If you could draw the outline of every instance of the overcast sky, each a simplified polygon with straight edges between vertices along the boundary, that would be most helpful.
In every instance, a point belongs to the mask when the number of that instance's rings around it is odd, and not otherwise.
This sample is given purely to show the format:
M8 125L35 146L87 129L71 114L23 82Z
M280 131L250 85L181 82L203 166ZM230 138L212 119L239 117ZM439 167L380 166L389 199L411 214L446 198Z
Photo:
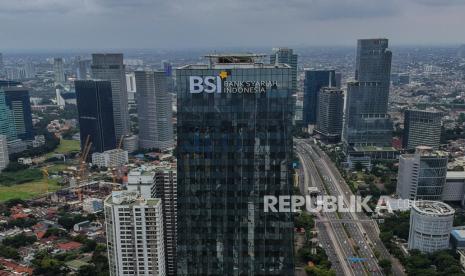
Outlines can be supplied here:
M379 37L388 37L393 45L427 44L432 45L465 43L465 0L0 0L0 49L75 49L118 48L153 48L168 49L226 47L246 46L253 47L331 45L355 45L356 38Z

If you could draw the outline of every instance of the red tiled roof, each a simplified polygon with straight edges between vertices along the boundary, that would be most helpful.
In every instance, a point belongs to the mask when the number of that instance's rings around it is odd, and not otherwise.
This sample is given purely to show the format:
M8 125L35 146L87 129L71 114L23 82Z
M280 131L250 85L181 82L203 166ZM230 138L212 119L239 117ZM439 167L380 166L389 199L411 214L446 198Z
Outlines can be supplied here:
M82 244L77 242L71 241L72 242L63 243L59 243L55 246L59 249L67 251L72 250L74 250L79 248L83 245Z
M5 267L17 273L27 273L27 275L32 275L33 273L33 269L29 267L17 264L17 263L11 261L5 260L7 259L0 258L0 264L1 264ZM12 275L10 274L4 274L7 275Z
M44 231L40 231L36 233L36 237L39 239L42 239L44 236L46 232Z
M17 219L27 218L30 217L26 214L22 213L17 213L10 216L12 217L12 218L16 220Z

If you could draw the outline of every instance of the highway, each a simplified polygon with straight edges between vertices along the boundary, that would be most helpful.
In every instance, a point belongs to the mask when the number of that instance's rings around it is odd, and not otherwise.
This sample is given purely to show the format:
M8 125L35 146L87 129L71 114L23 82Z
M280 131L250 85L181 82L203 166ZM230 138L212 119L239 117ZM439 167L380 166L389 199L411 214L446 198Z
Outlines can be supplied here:
M383 275L376 258L371 247L375 245L371 241L371 237L365 230L365 225L370 224L369 219L365 217L359 221L359 214L349 213L328 212L316 214L316 221L319 232L319 236L320 242L324 248L333 264L336 271L337 275ZM352 193L340 187L340 179L336 178L336 175L331 169L315 150L307 140L296 140L296 144L297 154L300 160L301 164L300 190L307 196L309 186L317 187L323 195L343 196L346 206L348 206L348 198ZM358 262L350 261L349 258L353 258L362 261Z
M389 259L392 263L392 271L394 275L406 275L402 266L397 259L393 258L389 253L387 249L379 238L379 229L377 223L369 218L364 212L360 212L356 213L350 213L354 220L364 223L357 223L356 225L364 235L372 248L378 252L380 256L379 259ZM307 145L311 147L318 157L318 162L324 173L330 177L332 183L335 183L339 193L348 199L353 194L349 187L340 173L329 157L317 146L308 141L303 142Z

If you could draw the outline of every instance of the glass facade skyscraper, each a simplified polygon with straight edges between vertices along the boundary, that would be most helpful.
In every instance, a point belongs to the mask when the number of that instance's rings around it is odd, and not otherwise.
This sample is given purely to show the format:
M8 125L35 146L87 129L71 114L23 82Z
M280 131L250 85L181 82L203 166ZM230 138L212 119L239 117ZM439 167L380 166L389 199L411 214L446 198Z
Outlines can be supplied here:
M402 142L405 149L413 149L419 146L430 146L437 149L440 145L441 132L441 128L443 113L439 111L431 110L421 110L407 109L404 114L404 133Z
M173 135L172 109L171 96L167 90L167 78L164 71L136 71L135 74L137 104L139 128L139 146L143 149L147 149L156 148L162 150L173 147L174 142Z
M273 53L270 57L270 63L273 64L277 63L290 65L291 69L292 87L294 94L297 90L297 78L298 72L297 68L298 64L298 55L294 53L293 49L287 48L274 48Z
M292 194L291 173L291 160L293 145L291 133L292 121L292 79L291 68L287 65L268 65L261 63L258 55L211 55L209 65L190 65L177 69L178 139L177 155L178 167L178 275L293 275L293 221L291 213L283 212L278 213L264 212L263 199L265 195L288 195Z
M92 63L91 68L92 74L92 78L97 79L110 81L112 93L113 107L114 124L116 136L118 141L130 132L129 125L128 103L128 99L126 83L125 66L123 62L123 54L117 54L119 53L111 54L108 53L104 54L92 54Z
M30 140L34 139L34 134L32 120L32 115L30 101L29 91L27 88L16 86L12 87L6 87L0 88L0 90L3 90L5 97L5 102L10 111L12 118L12 122L14 126L17 138L24 140Z
M393 125L390 117L387 113L390 81L390 75L392 54L388 47L388 39L362 39L358 40L356 64L355 81L348 83L345 119L345 123L343 135L344 144L349 156L365 156L371 158L392 158L396 156L395 151L391 145Z
M81 148L83 148L87 138L89 136L92 143L91 152L102 152L116 148L116 143L115 128L113 122L113 113L111 83L108 81L80 80L75 82L80 131Z
M334 70L305 70L304 91L303 114L303 121L304 125L316 124L317 120L318 104L318 93L322 87L336 87L336 75Z
M319 134L325 140L332 142L339 142L341 137L343 120L344 96L343 91L337 88L333 88L325 87L320 90L318 100L318 106L317 123L315 128L315 132Z

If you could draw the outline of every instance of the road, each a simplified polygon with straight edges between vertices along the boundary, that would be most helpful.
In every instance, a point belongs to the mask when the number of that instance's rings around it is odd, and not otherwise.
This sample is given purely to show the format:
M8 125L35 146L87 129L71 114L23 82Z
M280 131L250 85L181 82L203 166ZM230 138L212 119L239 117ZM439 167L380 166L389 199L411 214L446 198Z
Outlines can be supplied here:
M379 238L379 229L377 223L369 218L364 212L350 213L356 221L366 221L362 223L355 224L365 236L375 251L376 250L379 254L379 259L387 259L392 261L392 271L394 275L406 275L400 262L389 254L387 249ZM327 155L317 146L307 141L305 143L312 148L319 158L319 162L323 170L330 178L337 188L340 194L342 194L347 199L353 194L349 187L342 176L339 171Z
M317 227L324 237L319 237L321 243L335 267L337 275L383 275L373 251L372 247L374 245L364 227L367 222L368 218L358 221L358 214L348 213L326 212L317 214ZM296 140L296 149L302 164L300 188L306 195L309 186L316 186L324 194L344 197L344 202L348 207L348 198L352 193L341 188L339 184L339 180L334 172L327 166L326 161L322 159L309 142L305 140ZM363 262L351 262L348 258L362 258ZM351 223L353 220L360 223Z

